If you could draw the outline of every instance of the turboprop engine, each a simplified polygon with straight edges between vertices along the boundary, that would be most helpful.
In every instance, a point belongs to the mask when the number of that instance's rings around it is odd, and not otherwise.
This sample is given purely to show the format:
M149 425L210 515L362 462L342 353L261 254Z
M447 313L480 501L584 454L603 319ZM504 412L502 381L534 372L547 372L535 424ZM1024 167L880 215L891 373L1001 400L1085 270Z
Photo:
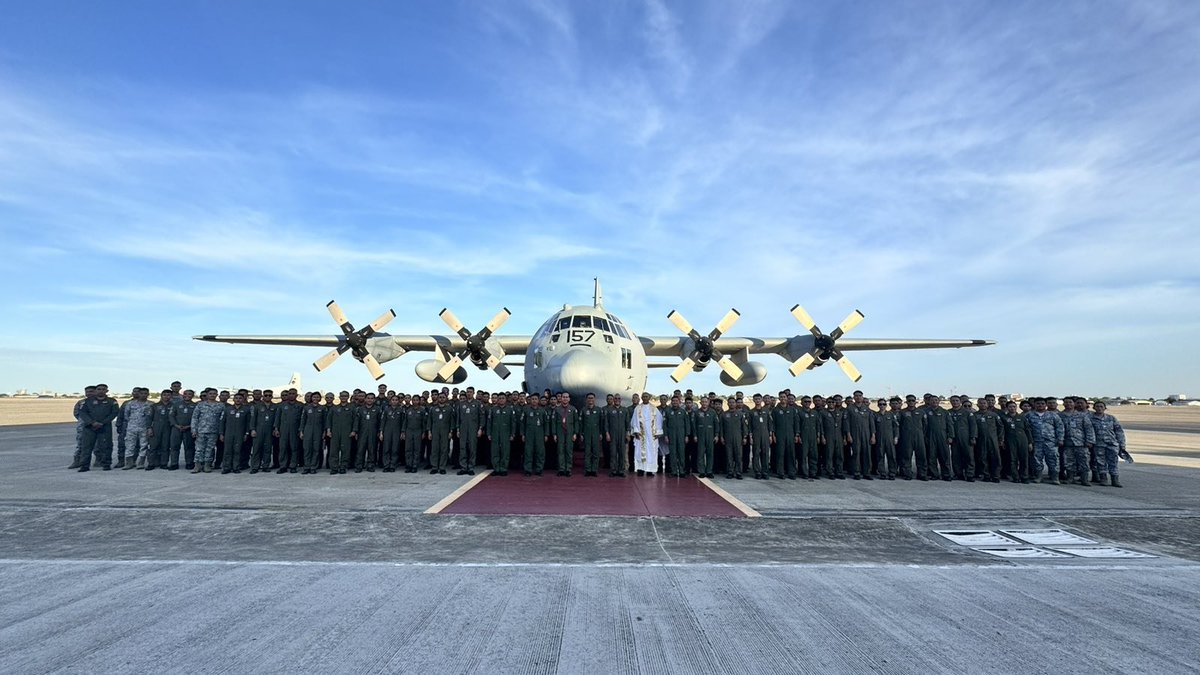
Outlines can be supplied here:
M417 363L414 370L417 376L421 379L427 382L439 384L457 384L461 383L467 379L467 371L461 367L457 368L447 379L443 379L438 372L446 365L446 362L435 359L426 359Z
M763 381L767 375L767 367L759 362L750 361L738 364L742 375L743 376L735 380L726 372L722 372L720 376L720 381L727 386L736 387L747 386L757 384Z

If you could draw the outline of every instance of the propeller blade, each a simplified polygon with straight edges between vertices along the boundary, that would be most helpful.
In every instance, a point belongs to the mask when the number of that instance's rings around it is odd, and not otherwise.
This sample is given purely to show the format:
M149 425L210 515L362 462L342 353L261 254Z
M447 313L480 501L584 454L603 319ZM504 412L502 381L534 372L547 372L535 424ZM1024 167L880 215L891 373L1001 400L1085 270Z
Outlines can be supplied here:
M395 311L390 309L370 324L371 332L376 332L381 330L396 317Z
M444 321L451 330L465 340L470 337L471 333L454 314L448 308L444 308L439 313L439 317Z
M384 377L384 372L381 366L373 355L369 354L363 358L363 362L367 367L371 375L375 380L379 380Z
M743 376L743 372L737 364L733 362L731 357L727 355L722 355L717 363L720 368L734 380L740 380Z
M327 309L335 322L339 327L345 326L349 323L346 316L340 307L336 302L331 300L327 305Z
M740 313L735 309L731 309L717 325L709 335L710 339L715 340L719 338L732 327L740 317Z
M324 370L330 366L342 353L338 348L335 348L324 355L313 363L314 368L319 372Z
M858 382L861 378L861 374L855 366L851 363L849 359L839 352L835 356L836 361L846 375L854 382Z
M449 381L454 374L456 372L463 362L460 356L456 354L438 371L437 376L444 381Z
M806 370L816 361L816 357L810 352L803 355L794 362L789 369L789 371L793 376L797 376L801 373Z
M690 357L684 359L672 372L670 376L673 381L677 383L683 380L689 372L691 372L694 366L694 362Z
M849 315L837 327L830 336L834 340L838 339L858 325L865 317L860 311L856 309Z
M681 314L674 310L672 310L667 316L668 320L682 332L689 335L695 331L692 326Z
M815 321L812 318L802 306L798 304L791 309L791 313L806 329L819 336L819 331L816 327Z
M511 373L507 367L503 363L499 363L491 369L502 379L507 379Z
M484 331L485 333L484 338L488 337L505 324L511 315L511 311L506 308L502 308L485 326Z

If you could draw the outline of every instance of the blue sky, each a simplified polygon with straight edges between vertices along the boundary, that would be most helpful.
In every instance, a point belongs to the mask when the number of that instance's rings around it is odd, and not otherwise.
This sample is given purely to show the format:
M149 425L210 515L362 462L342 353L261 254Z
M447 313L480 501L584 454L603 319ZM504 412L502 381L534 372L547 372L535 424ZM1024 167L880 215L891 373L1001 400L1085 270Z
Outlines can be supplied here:
M115 386L277 384L300 370L306 387L327 389L369 385L365 368L347 358L319 376L308 365L321 351L205 344L189 340L200 333L324 333L334 329L323 304L335 297L359 326L391 306L400 314L390 332L445 332L436 312L446 305L475 328L504 305L515 312L504 332L531 333L558 305L590 302L592 277L604 281L607 306L641 334L673 334L665 314L677 308L699 326L710 326L732 305L743 313L734 335L791 335L801 330L787 312L800 301L827 331L855 307L868 316L854 337L991 338L996 347L945 352L857 353L864 390L1198 395L1200 318L1200 4L1192 2L859 2L508 2L10 3L0 10L0 269L11 285L0 301L0 389L72 389L102 379ZM761 389L846 390L850 384L833 364L792 380L780 358L766 357L772 373ZM384 365L393 387L421 388L411 355ZM720 389L714 368L685 382L696 389ZM495 375L472 373L472 385L497 389ZM668 388L667 371L655 371L650 387Z

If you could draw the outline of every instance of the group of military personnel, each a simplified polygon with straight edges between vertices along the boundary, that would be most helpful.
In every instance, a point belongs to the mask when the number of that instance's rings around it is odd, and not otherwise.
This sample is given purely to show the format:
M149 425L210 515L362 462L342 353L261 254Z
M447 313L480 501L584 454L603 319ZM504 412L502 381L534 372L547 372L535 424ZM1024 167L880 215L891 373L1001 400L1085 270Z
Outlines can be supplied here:
M613 477L625 477L631 450L647 441L631 424L639 397L627 406L620 394L610 394L602 407L591 393L577 409L566 393L478 392L471 388L399 394L380 384L377 394L362 391L331 393L283 391L277 402L271 390L201 391L199 399L176 381L152 402L148 388L135 388L130 399L118 405L104 384L87 387L86 397L76 404L77 442L72 469L163 469L229 473L316 473L420 471L443 475L456 466L458 475L473 475L480 462L506 476L516 456L525 475L541 475L549 459L560 476L571 476L577 450L582 451L584 477L596 477L603 461ZM915 395L869 401L857 390L850 397L791 394L717 397L677 391L672 396L643 394L639 404L652 408L657 460L639 466L636 474L713 477L719 466L727 479L741 479L747 466L756 479L954 480L1102 484L1119 487L1118 456L1128 457L1123 429L1100 400L1090 405L1083 397L1047 398L1017 402L990 395L977 399L951 395L947 409L937 395L926 394L920 406ZM116 433L116 464L112 457L114 429Z

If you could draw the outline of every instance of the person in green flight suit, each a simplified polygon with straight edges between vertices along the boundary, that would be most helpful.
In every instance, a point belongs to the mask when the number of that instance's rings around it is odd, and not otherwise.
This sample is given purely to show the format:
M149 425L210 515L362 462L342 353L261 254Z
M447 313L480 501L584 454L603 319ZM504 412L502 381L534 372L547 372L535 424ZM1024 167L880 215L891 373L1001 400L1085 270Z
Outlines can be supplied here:
M419 395L414 394L405 410L404 432L405 436L405 473L416 473L421 465L422 457L422 442L428 438L429 428L428 416L424 404L424 399Z
M474 475L480 437L485 436L484 418L486 411L482 403L465 391L460 394L460 399L455 411L455 435L458 440L460 468L457 475Z
M550 411L551 425L549 429L551 438L556 441L558 476L569 477L573 466L574 448L575 441L579 438L579 413L570 402L569 395L564 392L558 395L558 405Z
M239 392L233 395L233 404L227 410L225 415L223 432L220 440L224 440L226 448L222 461L221 474L240 473L238 450L244 441L249 437L251 412L245 403L245 395Z
M381 415L380 408L377 406L374 393L366 393L363 404L357 408L356 412L358 416L358 434L357 461L355 465L355 473L361 473L364 469L370 472L375 472L376 449L381 431L380 427Z
M721 421L719 415L711 406L709 397L701 396L700 405L692 415L691 423L692 431L697 443L697 472L700 478L713 478L713 458L715 450L715 440L720 432Z
M539 396L530 396L528 404L521 417L519 425L524 442L524 476L541 475L543 470L545 458L545 445L550 437L548 426L549 419L545 411L541 406Z
M857 390L852 394L852 399L843 416L842 431L851 454L849 470L855 480L864 479L871 480L870 448L874 440L874 418L861 390Z
M295 473L302 460L302 442L299 436L300 430L300 420L303 410L303 404L297 400L297 393L293 390L288 390L285 395L281 395L281 402L277 406L274 433L279 439L279 468L275 473L280 474L290 472Z
M92 396L88 398L80 409L79 421L83 424L80 443L80 465L76 471L83 472L90 471L93 457L102 470L111 470L112 460L112 423L116 419L120 409L116 399L108 396L108 385L99 383L94 389Z
M721 425L720 440L725 450L726 458L726 478L733 479L742 479L742 447L746 442L748 434L746 419L737 402L734 400L729 402L729 408L720 413Z
M685 469L685 452L687 440L691 433L691 417L681 405L681 398L676 395L671 398L669 407L662 412L663 420L663 431L667 441L668 451L668 463L670 474L677 477L683 477Z
M774 437L773 430L772 411L766 407L761 395L755 393L754 400L754 409L749 412L749 432L751 447L751 465L756 479L763 480L768 479L767 471L769 464L770 445Z
M152 470L158 467L166 467L171 433L171 414L174 404L172 400L173 392L169 389L160 391L160 400L151 405L151 421L148 431L149 445L146 460L146 470Z
M779 399L781 403L772 410L774 431L776 442L776 447L774 457L774 472L777 478L796 479L797 472L796 463L796 448L798 441L797 423L798 413L794 395L788 394L782 394Z
M511 455L511 445L515 435L517 423L519 416L515 407L509 404L507 395L502 393L497 396L496 404L489 409L487 432L491 454L490 459L493 470L497 476L507 476Z
M951 427L952 421L948 412L940 406L941 400L937 395L929 394L926 399L927 449L928 460L931 478L939 477L944 481L952 481L951 450L952 445L951 436ZM938 470L938 476L933 475L934 470Z
M308 475L316 474L321 464L321 451L327 425L326 415L328 408L321 404L321 398L318 392L310 392L307 396L307 400L302 409L300 423L301 432L300 436L303 447L303 474ZM269 462L268 456L265 462Z
M277 409L273 401L274 393L270 390L264 390L260 400L251 406L251 430L252 444L249 465L251 474L255 474L270 468L272 457L272 440Z
M621 405L621 395L613 394L608 397L608 403L604 409L604 417L605 439L608 444L610 477L624 477L628 461L629 429L630 412Z
M431 466L430 474L445 474L448 464L450 451L451 433L455 426L455 411L453 406L448 403L448 396L444 393L439 393L435 404L428 409L429 431L431 442L430 462Z
M383 446L383 472L394 472L401 461L400 448L404 432L404 425L406 414L399 397L393 392L388 395L388 405L383 411L382 424Z
M602 432L604 425L605 414L602 409L596 406L596 398L594 393L588 393L585 399L585 407L579 411L579 428L582 441L584 456L584 477L597 477L602 447Z
M797 457L798 461L797 476L815 481L819 471L818 456L818 444L820 432L820 419L813 407L812 397L803 396L797 413L796 424L798 439Z
M349 391L340 391L339 396L339 405L327 409L325 419L325 434L329 439L329 453L328 462L330 474L345 474L351 450L351 440L357 436L358 431L357 427L358 419L355 406L351 404Z

